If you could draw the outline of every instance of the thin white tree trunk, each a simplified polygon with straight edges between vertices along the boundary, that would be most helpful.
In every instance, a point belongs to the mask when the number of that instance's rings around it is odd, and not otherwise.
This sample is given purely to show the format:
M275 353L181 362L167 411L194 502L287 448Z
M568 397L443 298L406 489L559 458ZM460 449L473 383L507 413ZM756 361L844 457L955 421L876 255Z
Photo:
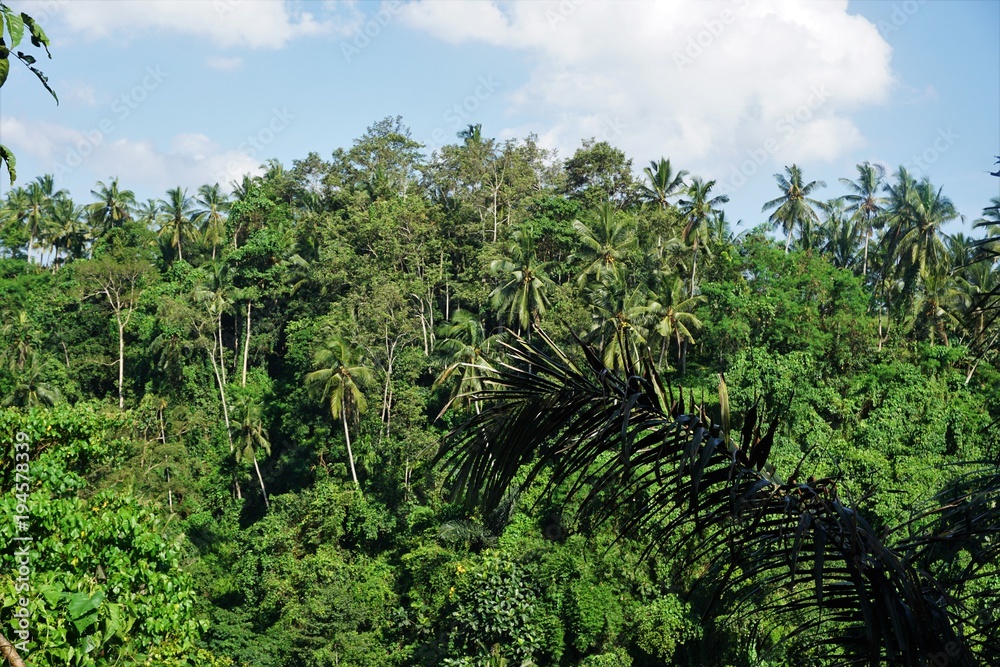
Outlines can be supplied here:
M269 509L269 504L264 483L262 477L256 457L254 452L252 452L252 457L257 476L261 487L263 496L265 503L265 507Z
M353 481L359 493L361 492L356 472L347 422L346 410L341 409L342 422L344 430L351 472Z
M124 364L124 324L119 316L116 318L118 323L119 341L118 387L119 409L124 409L123 390Z
M210 357L220 393L220 398L222 404L227 437L231 453L235 452L230 429L230 422L228 414L228 410L225 392L225 385L219 371L219 364L216 359L216 350L215 343L213 340L213 348Z
M247 304L246 325L246 333L244 343L244 347L241 384L242 388L246 386L246 381L251 328L251 303L249 300Z

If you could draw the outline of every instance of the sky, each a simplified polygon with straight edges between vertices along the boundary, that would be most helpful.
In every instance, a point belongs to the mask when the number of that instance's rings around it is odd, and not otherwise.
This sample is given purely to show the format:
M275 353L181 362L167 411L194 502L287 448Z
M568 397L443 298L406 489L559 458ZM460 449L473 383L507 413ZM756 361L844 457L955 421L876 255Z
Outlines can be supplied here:
M531 133L564 160L588 138L607 141L632 157L637 175L652 160L669 157L674 167L717 181L716 191L730 195L726 216L748 228L767 220L761 204L780 195L773 176L794 162L806 178L827 183L815 195L822 200L846 193L838 179L857 177L855 165L866 160L884 164L891 175L900 165L940 186L966 220L946 229L966 232L992 197L1000 196L1000 180L989 175L1000 149L1000 0L553 0L390 0L385 2L245 0L4 0L12 9L33 15L50 36L52 59L39 55L39 63L59 97L58 105L19 62L0 92L0 141L16 153L19 186L47 172L79 202L90 202L96 182L116 177L141 200L163 197L169 187L233 182L273 158L287 165L314 152L327 159L383 117L400 115L428 156L469 124L482 123L484 136L521 139ZM3 174L0 195L11 187Z

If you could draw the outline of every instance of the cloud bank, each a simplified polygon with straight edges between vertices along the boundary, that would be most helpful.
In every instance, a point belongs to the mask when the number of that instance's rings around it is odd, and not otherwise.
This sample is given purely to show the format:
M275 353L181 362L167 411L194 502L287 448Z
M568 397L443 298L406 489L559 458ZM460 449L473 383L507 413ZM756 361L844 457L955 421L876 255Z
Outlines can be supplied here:
M723 173L762 151L779 161L832 160L866 144L850 115L854 111L887 101L892 83L891 48L871 22L848 12L847 0L802 3L795 0L726 0L687 2L560 1L506 2L465 2L418 0L405 5L401 14L408 25L451 44L483 43L525 53L533 62L529 80L509 97L510 113L526 113L556 119L550 124L531 123L507 130L514 135L536 130L545 144L563 151L575 149L581 137L603 138L643 159L670 156L685 166Z

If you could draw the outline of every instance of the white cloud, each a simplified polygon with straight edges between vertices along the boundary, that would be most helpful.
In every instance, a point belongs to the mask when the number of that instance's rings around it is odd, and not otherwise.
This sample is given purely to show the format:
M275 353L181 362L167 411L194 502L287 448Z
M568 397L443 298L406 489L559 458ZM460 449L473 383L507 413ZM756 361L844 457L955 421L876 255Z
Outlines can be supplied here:
M60 5L56 15L72 29L90 39L130 39L148 31L168 31L205 37L216 47L281 48L297 38L330 34L342 36L352 34L356 29L359 14L353 2L315 6L323 13L322 17L303 9L304 3L294 2L247 0L124 0L112 2L105 0L74 0Z
M243 63L243 59L239 57L211 56L207 58L206 62L210 68L224 71L238 69Z
M683 167L723 175L748 152L767 144L775 160L831 160L864 144L864 139L849 114L868 105L885 102L894 80L890 66L891 48L867 19L849 14L847 0L804 3L793 0L706 0L695 2L620 2L602 1L466 2L415 0L404 7L402 15L407 24L449 43L479 42L525 52L535 61L528 82L506 96L513 115L552 119L530 123L518 129L538 131L541 141L564 154L578 147L580 138L593 136L610 141L643 163L666 155Z
M189 186L218 182L227 189L231 181L239 180L244 173L261 174L263 158L245 146L234 149L223 148L204 134L196 133L179 134L172 138L168 150L161 150L151 141L115 137L114 132L103 136L98 130L84 131L49 123L28 121L14 117L2 117L0 121L0 134L18 155L30 155L41 164L41 172L54 174L58 183L62 183L68 174L86 174L85 182L106 178L108 174L119 175L133 188L161 192L178 185Z
M83 84L69 86L64 95L66 99L74 101L84 106L93 107L97 105L97 93L93 86Z

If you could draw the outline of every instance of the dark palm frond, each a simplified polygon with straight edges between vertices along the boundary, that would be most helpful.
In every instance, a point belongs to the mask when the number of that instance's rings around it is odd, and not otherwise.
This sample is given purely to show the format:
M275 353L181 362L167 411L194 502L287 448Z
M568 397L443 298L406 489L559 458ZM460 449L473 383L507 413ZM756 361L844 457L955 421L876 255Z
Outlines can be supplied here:
M596 350L583 344L585 364L580 368L539 330L533 343L518 339L506 344L507 361L494 363L495 374L476 398L484 405L482 412L450 436L440 456L457 497L491 512L511 489L519 492L547 472L544 497L569 488L566 498L579 504L578 514L597 524L613 519L622 535L646 539L651 550L665 544L703 572L698 585L711 591L705 614L723 618L763 617L792 630L787 638L844 664L917 666L945 654L952 665L975 665L972 649L987 647L991 620L950 594L969 578L982 574L974 568L943 583L922 566L925 560L916 537L895 546L871 527L861 514L840 499L835 479L798 481L798 469L785 482L768 462L778 419L764 420L762 406L752 406L737 433L731 426L724 382L720 382L721 414L718 419L660 382L651 364L628 364L620 374L608 369ZM978 511L966 524L1000 526L998 508L969 498L957 502L955 511Z

